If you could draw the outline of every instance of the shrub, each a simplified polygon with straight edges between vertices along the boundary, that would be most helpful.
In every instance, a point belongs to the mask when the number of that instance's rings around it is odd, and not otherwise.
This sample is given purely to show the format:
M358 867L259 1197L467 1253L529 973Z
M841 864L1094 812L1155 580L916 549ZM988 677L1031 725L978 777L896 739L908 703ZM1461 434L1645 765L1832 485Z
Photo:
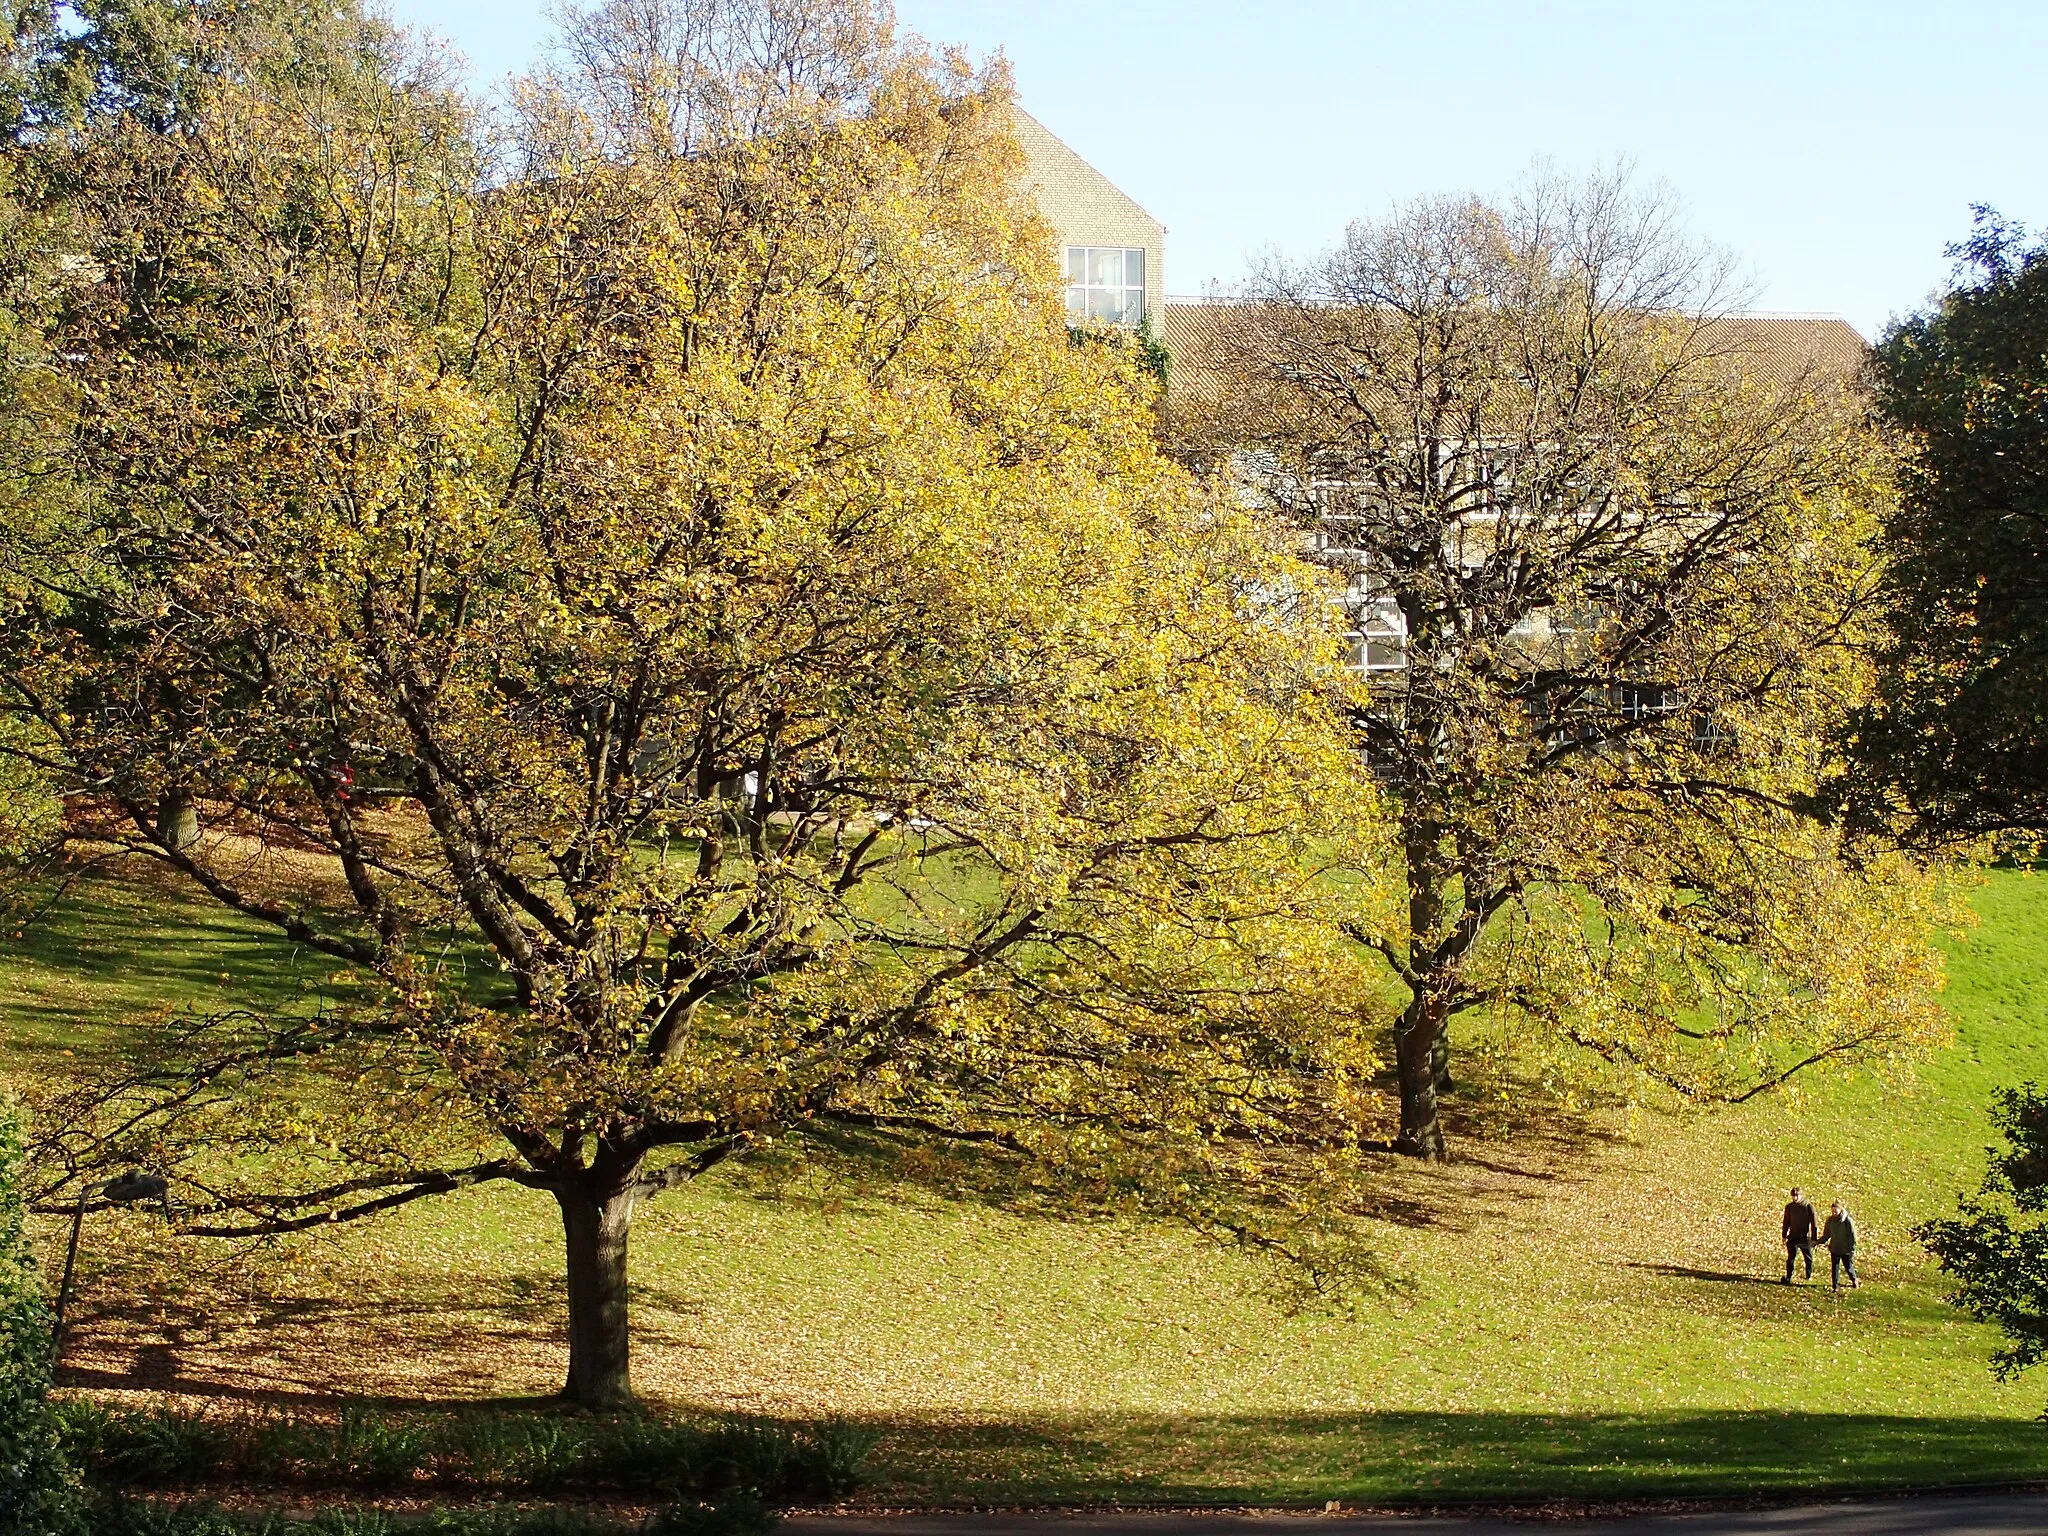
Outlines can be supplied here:
M0 1104L0 1536L56 1536L82 1529L79 1497L60 1447L57 1421L49 1396L52 1370L50 1313L40 1291L26 1237L19 1181L21 1146L18 1122L10 1108Z
M67 1447L98 1485L105 1487L168 1486L197 1483L244 1470L235 1448L233 1426L205 1415L181 1412L165 1406L148 1409L108 1410L83 1400L64 1404L58 1417Z

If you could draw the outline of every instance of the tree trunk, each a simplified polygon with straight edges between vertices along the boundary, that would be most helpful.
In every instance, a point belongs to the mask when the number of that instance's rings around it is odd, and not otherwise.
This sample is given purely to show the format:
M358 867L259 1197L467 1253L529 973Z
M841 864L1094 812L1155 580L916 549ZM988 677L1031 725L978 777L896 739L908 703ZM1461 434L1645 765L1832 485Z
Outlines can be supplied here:
M1444 910L1445 875L1437 859L1442 827L1428 819L1404 820L1403 845L1407 868L1409 897L1408 950L1412 971L1410 1000L1395 1029L1396 1062L1401 1098L1401 1128L1393 1147L1398 1152L1432 1162L1444 1160L1445 1146L1438 1115L1439 1069L1448 1077L1447 1057L1440 1064L1438 1049L1447 1015L1436 988L1432 952L1439 941L1438 929Z
M1396 1030L1396 1058L1401 1100L1401 1127L1393 1150L1427 1161L1439 1162L1445 1159L1445 1144L1438 1111L1436 1047L1443 1030L1443 1016L1424 994L1416 996L1404 1012Z
M1452 1091L1455 1085L1450 1069L1450 1044L1448 1028L1440 1024L1435 1033L1435 1039L1432 1049L1432 1079L1435 1092L1439 1095Z
M159 802L155 820L154 835L159 844L174 852L186 852L199 842L200 832L195 803L189 793L180 787L165 792Z
M612 1409L632 1405L627 1267L628 1243L637 1195L631 1190L595 1193L580 1183L555 1191L564 1222L567 1268L570 1356L564 1398L590 1409Z

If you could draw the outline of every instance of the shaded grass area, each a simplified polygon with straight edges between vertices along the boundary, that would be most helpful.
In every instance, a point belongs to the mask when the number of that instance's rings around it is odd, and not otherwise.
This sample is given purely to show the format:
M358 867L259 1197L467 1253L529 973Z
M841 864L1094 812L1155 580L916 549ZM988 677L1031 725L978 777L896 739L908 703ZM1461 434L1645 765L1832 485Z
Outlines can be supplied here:
M883 1431L871 1464L879 1503L1443 1501L1899 1487L2048 1477L2042 1386L1992 1381L1989 1332L1956 1314L1907 1230L1978 1179L1993 1087L2048 1074L2048 880L2002 871L1975 897L1983 923L1952 950L1957 1047L1905 1077L1828 1076L1791 1098L1687 1117L1493 1104L1478 1077L1456 1097L1460 1161L1443 1171L1382 1159L1358 1215L1403 1286L1347 1310L1306 1305L1259 1262L1156 1225L1048 1221L992 1195L942 1199L921 1179L859 1181L824 1165L727 1171L649 1207L635 1237L636 1376L643 1390L677 1414L741 1413L794 1424L841 1416ZM245 1253L164 1246L142 1218L107 1218L88 1243L69 1380L97 1392L316 1406L350 1393L415 1404L546 1395L562 1371L560 1236L546 1196L497 1188L428 1203L361 1232ZM111 1035L119 1009L214 998L303 1006L327 974L322 963L165 893L101 882L57 915L28 958L0 955L0 1029L17 1062ZM1779 1285L1778 1209L1793 1182L1850 1203L1864 1235L1861 1293Z
M747 1421L695 1424L642 1415L593 1416L477 1408L459 1411L391 1410L350 1402L333 1415L294 1414L269 1406L226 1411L160 1405L147 1409L107 1409L86 1398L60 1403L59 1420L68 1460L100 1487L158 1489L224 1483L403 1491L424 1485L531 1495L608 1492L675 1501L744 1498L767 1504L838 1498L857 1488L877 1435L843 1422L793 1426Z
M1129 1417L939 1428L923 1423L833 1427L859 1458L874 1433L914 1453L901 1467L879 1457L885 1504L1007 1505L1025 1493L1045 1503L1125 1503L1129 1505L1318 1505L1331 1498L1359 1505L1667 1499L1748 1493L1827 1493L2022 1483L2048 1478L2048 1453L2014 1442L2009 1420L1965 1417L1699 1411L1692 1413L1367 1413ZM673 1460L643 1455L592 1479L559 1474L541 1457L522 1475L435 1475L411 1449L422 1435L437 1438L444 1454L468 1441L504 1442L502 1422L531 1435L548 1417L470 1411L461 1415L357 1415L349 1422L355 1457L302 1463L269 1485L321 1490L338 1499L438 1492L445 1500L626 1491L703 1507L762 1511L795 1499L831 1499L849 1490L839 1461L819 1480L811 1463L789 1478L782 1447L814 1459L818 1425L735 1425L695 1436L734 1460L708 1462L686 1445ZM221 1480L218 1464L189 1461L146 1487L200 1489ZM616 1426L556 1420L571 1443L616 1440ZM1264 1481L1248 1487L1242 1474L1245 1443L1271 1448ZM142 1445L195 1437L195 1420L139 1437ZM638 1437L641 1446L685 1437L666 1427ZM317 1437L333 1427L299 1420L294 1434ZM361 1458L371 1437L384 1446L381 1461Z
M1315 1504L1328 1499L1371 1505L1570 1499L1590 1500L1899 1489L2048 1478L2048 1435L2016 1436L2010 1420L1987 1418L1725 1410L1561 1415L1389 1413L1200 1417L973 1428L934 1436L921 1426L902 1431L915 1456L893 1469L885 1448L875 1470L902 1492L922 1493L940 1502L1001 1502L1015 1497L1020 1472L1034 1497L1053 1503L1114 1498L1131 1503L1210 1505L1244 1502ZM1246 1446L1264 1449L1263 1478L1248 1488L1243 1472Z

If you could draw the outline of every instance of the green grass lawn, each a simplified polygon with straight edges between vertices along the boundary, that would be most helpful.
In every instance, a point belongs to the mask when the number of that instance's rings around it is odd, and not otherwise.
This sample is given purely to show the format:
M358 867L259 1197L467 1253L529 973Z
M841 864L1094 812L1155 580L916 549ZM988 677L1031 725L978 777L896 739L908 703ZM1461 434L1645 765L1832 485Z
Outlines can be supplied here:
M885 1502L1432 1500L1477 1497L1695 1494L2048 1478L2047 1380L2000 1385L1985 1370L1993 1338L1943 1305L1940 1281L1905 1230L1977 1180L1992 1088L2041 1074L2048 1038L2048 879L1999 872L1975 899L1984 922L1953 952L1951 996L1959 1042L1903 1086L1870 1077L1830 1078L1803 1096L1679 1119L1655 1114L1560 1120L1552 1135L1469 1138L1447 1172L1388 1162L1367 1223L1404 1288L1346 1313L1302 1308L1258 1264L1164 1227L1062 1224L904 1189L853 1188L823 1172L773 1182L736 1170L653 1205L636 1235L637 1374L643 1391L674 1406L801 1419L840 1414L885 1426L874 1497ZM376 1227L259 1254L186 1251L110 1221L89 1255L74 1371L86 1386L307 1399L347 1390L412 1401L532 1396L552 1389L561 1366L558 1238L546 1197L496 1189L430 1203ZM265 1002L301 1004L325 986L326 969L236 924L135 888L98 881L81 890L31 945L0 957L0 1022L17 1064L41 1071L59 1050L102 1049L124 1011L243 995L261 970ZM1777 1213L1792 1182L1851 1203L1864 1233L1862 1292L1777 1286Z
M87 874L46 913L0 943L0 1036L11 1059L46 1066L64 1053L95 1054L110 1046L128 1023L168 1009L209 1009L230 1004L272 1010L310 1010L344 995L331 958L284 941L272 930L203 897L147 882Z

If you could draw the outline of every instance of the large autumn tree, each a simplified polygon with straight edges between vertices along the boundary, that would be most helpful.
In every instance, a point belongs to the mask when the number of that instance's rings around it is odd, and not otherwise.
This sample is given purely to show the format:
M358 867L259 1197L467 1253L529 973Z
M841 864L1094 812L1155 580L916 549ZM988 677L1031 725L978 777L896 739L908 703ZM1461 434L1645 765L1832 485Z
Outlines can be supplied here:
M728 1158L809 1130L951 1136L1064 1165L1140 1201L1186 1199L1206 1165L1236 1166L1355 1060L1355 977L1321 923L1330 789L1356 778L1325 708L1326 642L1250 596L1310 580L1252 512L1200 493L1158 455L1148 383L1113 338L1068 334L1043 229L1020 197L1004 80L900 44L866 1L620 0L574 23L556 76L527 81L502 129L476 114L425 57L350 7L160 5L133 48L134 7L78 7L79 24L49 32L40 116L13 146L45 245L41 466L71 500L66 517L10 519L0 742L67 793L72 846L143 857L335 964L357 1000L314 1017L170 1019L131 1064L48 1110L49 1200L70 1200L97 1168L132 1159L170 1176L177 1220L192 1233L278 1232L352 1218L481 1181L512 1180L553 1196L566 1233L570 1398L594 1406L628 1399L627 1244L637 1206Z
M1299 523L1325 563L1343 574L1364 696L1350 709L1352 736L1395 807L1379 913L1353 924L1407 1000L1394 1032L1401 1099L1400 1151L1439 1159L1452 1021L1470 1013L1536 1042L1567 1042L1698 1099L1744 1097L1823 1061L1890 1056L1936 1037L1930 879L1880 844L1854 846L1814 808L1814 793L1836 760L1829 735L1866 696L1873 519L1884 494L1881 458L1840 375L1782 366L1768 334L1728 313L1725 263L1677 234L1670 207L1610 176L1577 183L1539 177L1509 204L1441 198L1359 225L1320 263L1266 269L1239 300L1194 310L1176 352L1174 413L1189 453Z

